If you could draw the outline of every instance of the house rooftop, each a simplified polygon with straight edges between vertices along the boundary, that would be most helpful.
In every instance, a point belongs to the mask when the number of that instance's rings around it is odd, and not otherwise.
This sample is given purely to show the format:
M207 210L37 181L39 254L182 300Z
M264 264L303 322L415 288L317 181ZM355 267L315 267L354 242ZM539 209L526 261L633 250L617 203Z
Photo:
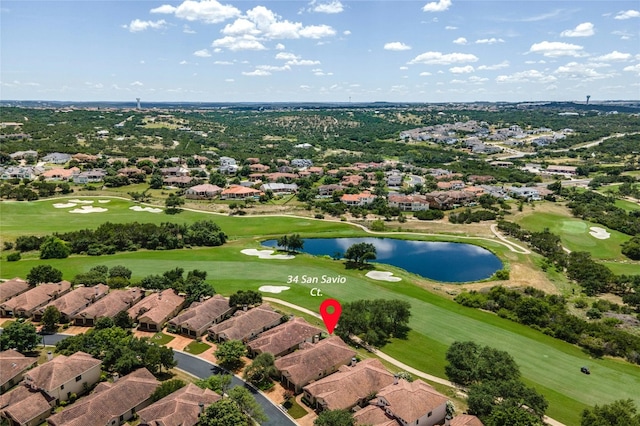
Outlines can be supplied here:
M51 283L41 284L4 302L1 306L6 310L10 310L14 312L18 309L22 309L25 311L29 311L51 300L58 295L66 293L71 287L71 283L67 281L62 281L58 283Z
M25 382L33 389L43 390L47 392L57 388L94 367L101 364L101 361L84 352L77 352L69 356L60 355L53 359L30 370L25 375Z
M21 425L25 425L44 414L50 412L51 407L45 396L40 392L32 392L23 386L19 386L14 390L0 396L0 410L4 417L11 419Z
M25 291L29 289L29 285L26 281L17 277L6 281L0 284L0 303L10 299Z
M466 414L462 414L454 417L450 422L450 426L484 426L481 420L477 417L473 415Z
M173 318L170 322L171 325L182 327L187 327L190 329L197 330L228 312L231 308L229 306L229 300L220 295L216 295L202 302L195 302L185 311L181 314Z
M120 312L125 310L130 307L139 300L143 293L143 291L139 288L130 288L125 290L112 290L104 297L93 304L74 315L74 317L90 318L113 317Z
M197 424L200 412L200 404L207 406L221 399L220 395L208 389L202 389L191 383L172 393L149 406L138 412L140 419L140 426L193 426Z
M23 354L11 349L0 352L0 387L3 386L13 378L29 367L37 363L37 358L29 357L25 357Z
M93 302L108 293L109 287L104 284L98 284L91 287L79 287L40 308L36 309L35 314L41 314L49 306L55 306L59 312L68 317L73 315Z
M251 350L257 353L270 353L276 355L280 354L297 345L322 333L321 329L311 325L301 317L297 317L261 334L259 337L249 343L248 346Z
M398 382L387 386L381 389L377 395L376 402L383 402L386 410L392 412L394 416L399 418L408 423L412 424L425 415L446 403L448 399L422 380L415 380L413 383L401 378Z
M146 297L132 307L127 311L130 317L134 319L141 318L143 317L151 321L158 323L164 322L178 306L184 303L185 298L176 294L173 289L166 289L159 293L154 293Z
M218 324L213 325L209 330L217 335L223 335L226 339L233 340L241 340L249 338L252 334L259 333L265 327L267 327L275 322L279 321L283 316L279 313L275 312L271 306L267 304L263 304L247 311L238 311L230 318Z
M356 425L379 426L399 426L398 422L386 414L385 411L376 406L368 405L368 406L356 412L353 417Z

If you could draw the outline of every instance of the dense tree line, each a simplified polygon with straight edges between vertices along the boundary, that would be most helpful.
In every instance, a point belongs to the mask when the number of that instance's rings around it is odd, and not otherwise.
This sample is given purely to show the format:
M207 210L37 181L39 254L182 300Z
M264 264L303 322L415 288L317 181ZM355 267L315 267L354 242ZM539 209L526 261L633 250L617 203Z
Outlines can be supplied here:
M453 213L449 214L449 221L452 223L456 223L465 224L474 223L482 221L495 220L497 216L496 212L489 210L482 209L478 210L474 210L467 208L457 213Z
M353 335L361 339L367 344L380 347L387 343L390 338L405 338L409 330L408 324L410 316L410 305L407 301L376 299L374 300L359 300L343 304L339 323L336 329L336 334L345 340L349 339Z
M570 313L565 299L561 296L553 295L547 295L540 290L529 287L522 291L512 290L499 286L495 286L487 293L481 293L476 291L464 292L455 297L455 301L465 306L496 312L500 316L530 326L541 331L546 334L582 347L594 356L608 356L624 357L633 363L640 364L640 337L621 329L617 325L621 322L617 319L609 318L598 321L586 321ZM622 310L605 302L595 306L610 309Z
M570 201L568 205L573 215L587 221L595 222L626 234L634 236L640 234L640 211L634 211L628 212L621 208L615 206L615 198L602 195L592 191L579 192L571 193L570 197Z

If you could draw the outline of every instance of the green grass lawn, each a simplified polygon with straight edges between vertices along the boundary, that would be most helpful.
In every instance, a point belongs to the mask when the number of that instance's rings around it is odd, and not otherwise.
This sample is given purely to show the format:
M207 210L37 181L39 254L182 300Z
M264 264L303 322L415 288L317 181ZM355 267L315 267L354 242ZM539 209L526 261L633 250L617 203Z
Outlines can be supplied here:
M307 413L305 409L297 403L297 401L293 398L288 399L283 405L287 411L287 412L292 418L297 419L304 417Z
M184 351L194 355L196 355L200 354L204 352L212 346L202 342L193 341L188 345L184 348Z
M159 332L152 336L151 341L160 345L164 345L168 343L174 339L176 337L168 335L161 332Z

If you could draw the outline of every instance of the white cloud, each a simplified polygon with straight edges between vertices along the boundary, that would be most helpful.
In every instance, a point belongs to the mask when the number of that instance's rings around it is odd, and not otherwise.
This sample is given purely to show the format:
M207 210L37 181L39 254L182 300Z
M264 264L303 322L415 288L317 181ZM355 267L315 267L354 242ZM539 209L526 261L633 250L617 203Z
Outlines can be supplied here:
M287 71L291 69L288 65L280 66L264 65L260 65L255 68L258 70L270 72L273 71L279 72L277 71Z
M265 70L257 69L256 70L249 72L242 72L243 75L248 76L267 76L271 75L271 72Z
M445 26L445 30L455 30L459 28L455 26Z
M606 54L596 58L593 58L594 61L625 61L631 58L633 56L632 55L628 53L624 53L616 51L613 51L613 52Z
M179 62L180 65L184 65L188 64L188 61L184 60L180 61L182 62Z
M224 5L215 0L205 0L199 1L187 0L176 7L169 5L163 5L157 8L151 9L151 13L169 14L173 14L178 18L190 21L201 21L209 24L218 23L241 15L241 11L230 5Z
M343 33L343 35L347 36L351 34L351 31L347 30L346 29Z
M509 75L500 75L495 78L497 83L530 82L549 83L556 81L558 79L555 77L542 72L535 70L526 70L528 71L519 72Z
M594 26L591 22L586 22L576 25L575 29L563 31L560 35L563 37L587 37L591 36L595 34L594 30Z
M260 31L256 28L256 24L248 19L241 18L236 20L232 23L225 26L221 31L222 34L232 36L239 36L247 34L255 35L260 34Z
M619 20L624 20L634 18L639 18L640 16L640 11L636 10L629 10L625 11L621 11L613 18Z
M384 49L386 50L397 51L402 51L409 50L412 48L411 47L401 42L389 42L384 45Z
M488 44L503 43L504 41L503 39L499 38L490 38L488 39L479 39L474 42L477 44Z
M418 75L421 76L430 76L433 75L429 72L422 72Z
M318 13L335 14L343 12L344 8L343 4L338 0L331 1L330 3L318 3L317 4L315 0L310 3L312 11Z
M636 64L634 65L628 66L624 68L623 67L623 71L632 72L640 76L640 64Z
M459 37L453 41L454 44L463 45L467 44L467 39L463 37Z
M129 84L132 86L143 86L144 84L142 82L138 81L135 81Z
M281 43L278 43L275 47L276 50L283 50L285 49L285 45Z
M504 61L498 64L490 65L484 65L478 66L477 70L496 70L504 68L506 68L510 65L508 61Z
M582 56L580 51L584 48L578 45L560 42L554 42L544 41L542 42L533 44L528 52L533 53L540 53L548 57L571 56Z
M148 29L161 29L165 28L166 24L166 20L150 21L143 21L139 19L136 19L131 21L129 25L122 26L127 29L131 32L139 32L144 31Z
M410 61L409 64L428 64L449 65L455 63L476 62L478 59L474 54L454 53L444 54L440 52L435 52L431 51L420 54Z
M469 82L478 84L489 80L488 78L476 76L470 76L468 80Z
M331 27L327 25L316 25L310 26L305 27L300 30L300 34L302 37L316 39L327 37L335 35L335 30Z
M401 70L408 70L409 68L405 66L402 66L398 68Z
M192 29L187 25L184 25L183 29L183 33L190 34L196 34L196 31Z
M452 3L451 0L439 0L436 2L431 2L426 4L422 9L425 12L442 12L448 10Z
M600 73L594 69L595 67L591 64L584 64L575 62L571 62L567 64L559 67L555 71L556 74L560 74L567 78L573 79L588 80L600 79L604 78L611 77L611 73L610 75Z
M205 58L206 57L211 57L211 53L206 49L200 49L202 50L198 50L193 53L194 56Z
M225 48L232 51L249 50L265 50L266 48L261 42L254 37L249 35L246 35L242 37L236 37L228 36L221 39L217 39L212 43L212 47L217 48Z
M233 62L229 61L215 61L214 64L219 65L233 65Z
M299 58L298 56L292 53L288 52L279 52L275 57L275 59L282 60L294 60Z
M466 65L468 66L460 67L453 67L449 69L450 72L456 74L470 73L474 72L474 67L470 65Z
M225 83L226 82L232 83L235 82L235 79L231 78L227 78L229 79L225 79Z
M314 60L305 60L293 59L295 60L291 60L286 63L287 65L300 66L307 66L320 65L320 61Z

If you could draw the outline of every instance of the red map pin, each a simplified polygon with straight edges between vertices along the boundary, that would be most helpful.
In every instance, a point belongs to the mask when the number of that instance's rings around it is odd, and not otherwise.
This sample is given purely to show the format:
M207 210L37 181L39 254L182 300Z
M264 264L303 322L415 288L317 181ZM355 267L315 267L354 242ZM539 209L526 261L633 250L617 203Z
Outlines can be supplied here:
M329 334L332 334L341 314L341 305L337 300L333 299L325 299L320 306L320 314L326 327Z

